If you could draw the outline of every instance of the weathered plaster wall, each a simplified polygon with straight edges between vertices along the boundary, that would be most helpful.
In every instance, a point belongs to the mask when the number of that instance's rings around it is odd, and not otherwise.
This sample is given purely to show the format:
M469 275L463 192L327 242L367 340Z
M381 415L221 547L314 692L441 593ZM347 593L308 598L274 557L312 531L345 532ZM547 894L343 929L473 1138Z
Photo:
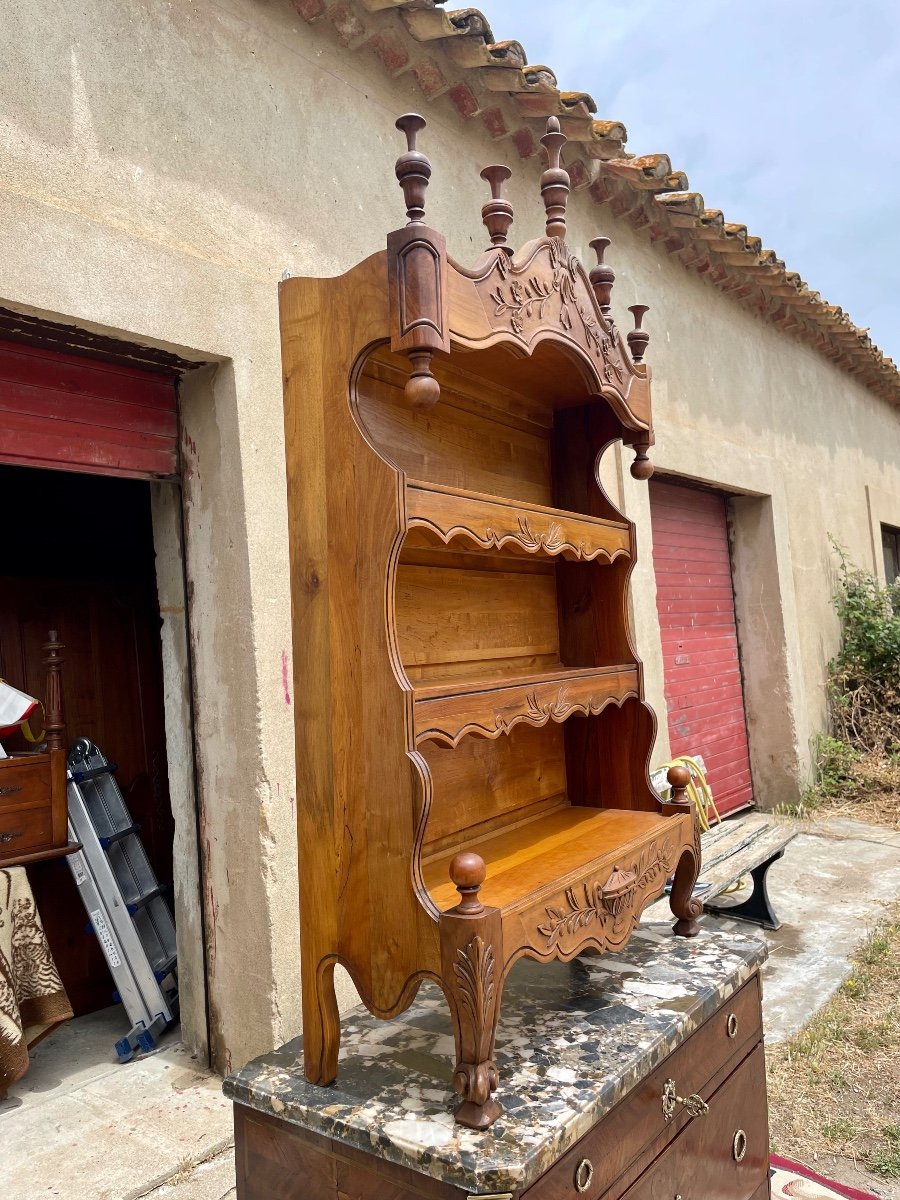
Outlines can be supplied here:
M498 159L514 166L515 242L542 232L536 162L521 163L509 145L492 143L481 125L466 126L446 99L427 104L410 76L388 77L374 57L341 49L329 28L305 24L285 0L123 0L115 5L95 0L62 9L50 0L10 0L0 49L0 302L167 347L194 359L220 363L187 379L183 388L184 500L213 1063L224 1069L293 1034L299 1028L292 704L284 670L290 639L276 283L283 273L335 274L384 244L385 233L403 220L401 200L391 169L400 144L392 120L411 107L430 120L423 142L435 164L427 212L464 262L483 247L481 165ZM865 487L876 489L884 512L900 494L896 416L821 358L745 313L579 194L571 199L572 240L582 254L599 229L613 236L617 312L638 298L651 304L659 467L758 497L735 507L737 580L753 747L771 738L775 749L754 750L754 768L767 780L800 778L809 735L822 718L822 666L835 642L826 529L863 559L872 544ZM640 524L643 559L635 576L634 617L652 699L662 712L662 682L646 491L613 461L605 470ZM168 654L167 670L176 677L184 663Z

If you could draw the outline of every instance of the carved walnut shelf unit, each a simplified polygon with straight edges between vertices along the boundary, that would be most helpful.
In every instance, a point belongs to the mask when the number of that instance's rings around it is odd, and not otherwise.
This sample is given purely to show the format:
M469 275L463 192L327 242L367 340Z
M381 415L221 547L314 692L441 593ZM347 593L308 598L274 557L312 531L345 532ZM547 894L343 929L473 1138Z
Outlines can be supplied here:
M517 958L568 960L586 949L619 950L672 872L676 932L691 936L700 907L690 896L699 867L699 834L682 786L664 805L650 786L647 770L655 729L627 616L627 587L635 559L635 529L604 493L597 478L600 455L617 438L635 447L634 476L649 478L648 446L653 442L642 305L625 343L609 310L614 273L602 262L607 238L593 241L599 262L588 275L564 242L568 175L559 163L564 137L552 117L544 139L549 164L541 179L547 233L514 255L505 242L513 211L501 194L507 167L485 168L492 195L482 210L492 245L471 270L448 258L444 238L424 223L424 195L432 167L415 145L423 118L410 114L397 122L409 141L396 166L410 223L389 235L387 247L338 279L288 279L280 292L293 601L305 1070L310 1081L325 1085L337 1078L340 1027L333 982L335 964L345 965L370 1011L387 1019L408 1008L423 977L442 984L454 1019L459 1122L483 1129L499 1115L493 1049L504 978Z

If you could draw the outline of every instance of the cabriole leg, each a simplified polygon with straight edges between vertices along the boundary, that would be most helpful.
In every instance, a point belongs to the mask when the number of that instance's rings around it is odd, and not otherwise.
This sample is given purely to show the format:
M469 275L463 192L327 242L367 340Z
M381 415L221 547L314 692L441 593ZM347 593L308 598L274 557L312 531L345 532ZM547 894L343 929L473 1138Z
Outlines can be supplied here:
M315 970L304 971L302 979L304 1071L309 1082L323 1086L331 1085L337 1077L340 1042L340 1019L334 984L334 959L321 961Z
M443 984L453 1019L456 1054L453 1087L463 1098L455 1116L457 1123L476 1129L487 1129L503 1111L492 1095L498 1083L498 1076L493 1057L503 979L502 924L499 909L485 908L478 899L478 891L485 878L485 862L475 853L460 853L451 862L450 875L461 896L459 904L439 917Z
M703 905L701 900L693 896L693 890L699 874L700 864L699 855L692 849L685 849L680 857L675 873L670 898L671 911L678 919L672 928L677 936L694 937L700 931L696 918L702 914Z

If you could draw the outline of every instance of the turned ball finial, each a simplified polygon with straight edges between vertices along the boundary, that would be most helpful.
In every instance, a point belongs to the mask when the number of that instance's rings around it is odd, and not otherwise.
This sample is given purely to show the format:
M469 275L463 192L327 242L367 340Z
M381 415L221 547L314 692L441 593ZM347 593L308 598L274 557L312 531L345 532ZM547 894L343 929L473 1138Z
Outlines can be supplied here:
M634 443L635 456L630 468L630 472L633 478L643 481L649 480L654 473L654 465L648 456L649 442Z
M513 173L507 165L496 164L485 167L479 174L489 185L491 190L491 199L482 206L482 219L488 231L492 246L504 249L508 255L512 252L506 242L508 230L513 221L513 207L503 196L503 186Z
M628 307L634 318L634 327L627 335L627 339L633 360L637 365L642 362L651 335L642 328L642 322L645 315L649 310L649 305L636 304Z
M546 214L546 236L564 239L566 234L566 212L567 200L570 188L570 176L561 164L561 151L568 139L560 130L559 120L551 115L547 122L547 131L540 140L547 153L548 166L541 175L541 192Z
M478 854L472 851L463 851L456 854L450 863L449 872L451 880L460 894L460 900L456 908L457 913L475 915L479 914L485 910L477 895L486 877L486 869L484 861Z
M432 172L430 161L426 155L417 149L416 142L418 133L426 127L426 121L420 114L408 113L396 119L395 126L405 134L407 141L407 151L396 159L395 170L396 176L404 194L409 224L424 222L424 202L425 194Z
M675 765L667 770L667 781L672 789L671 803L690 807L690 801L687 794L687 789L691 780L691 774L687 767Z
M589 246L595 250L597 258L597 265L589 272L589 277L602 313L605 317L609 317L610 312L612 287L615 281L615 274L611 267L604 262L604 255L611 243L609 238L600 236L590 241Z
M410 349L407 353L412 368L403 391L407 400L416 410L428 410L440 399L440 384L431 372L432 349Z

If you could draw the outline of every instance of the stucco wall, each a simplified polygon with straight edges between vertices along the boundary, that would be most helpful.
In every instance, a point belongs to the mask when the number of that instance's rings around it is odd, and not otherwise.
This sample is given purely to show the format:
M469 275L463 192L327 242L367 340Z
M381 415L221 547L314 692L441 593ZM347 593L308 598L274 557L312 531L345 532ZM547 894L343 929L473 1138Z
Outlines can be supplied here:
M290 635L276 283L283 274L336 274L384 244L386 231L402 222L402 200L391 169L400 145L393 118L414 107L430 121L423 142L435 165L427 212L458 258L470 261L486 241L479 214L486 190L477 172L487 161L511 162L516 244L542 231L536 161L525 163L441 99L427 104L412 77L389 78L372 55L343 50L328 27L307 26L284 0L87 1L62 8L49 0L14 0L6 6L0 53L0 303L171 348L194 360L213 362L183 386L186 539L213 1062L224 1069L294 1034L299 1028L292 704L286 671ZM587 259L587 240L600 231L612 236L616 311L639 299L649 304L659 468L748 494L735 506L736 574L755 776L763 801L787 798L803 776L810 732L823 720L822 667L835 643L827 530L864 562L874 554L869 509L897 512L900 485L896 415L816 354L748 314L671 261L581 193L570 204L571 241ZM646 491L616 461L604 469L640 526L642 561L636 573L633 610L652 701L664 712ZM200 1013L185 1013L189 1036L200 1036ZM662 719L659 758L668 748Z

